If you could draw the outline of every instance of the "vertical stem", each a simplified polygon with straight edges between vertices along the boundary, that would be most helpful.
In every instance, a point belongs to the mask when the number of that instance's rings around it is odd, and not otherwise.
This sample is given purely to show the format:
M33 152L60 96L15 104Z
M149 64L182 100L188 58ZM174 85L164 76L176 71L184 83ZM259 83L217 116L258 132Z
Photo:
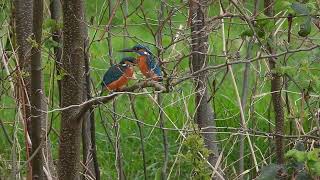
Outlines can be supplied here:
M54 23L59 23L61 19L61 12L62 8L61 5L60 0L51 0L50 4L50 8L51 18L52 19L56 22ZM54 47L55 63L56 67L56 71L57 75L60 75L61 66L62 54L62 50L61 46L57 46L59 47ZM62 33L60 29L55 29L53 33L52 31L52 37L53 41L57 42L58 44L62 45ZM61 97L61 80L57 80L58 87L59 97ZM59 98L59 105L61 105L61 98Z
M112 116L114 124L115 138L115 145L116 163L115 161L118 177L118 179L122 180L125 179L125 178L122 161L121 145L120 140L121 142L120 135L120 125L117 119L116 112L116 101L115 98L112 102L113 108L113 112L115 112ZM113 11L117 10L115 9L113 10L112 0L108 0L109 11L109 21L110 23L107 30L108 49L108 53L110 61L110 65L112 65L116 62L113 61L113 52L111 28L112 25L111 18L113 18ZM116 8L117 6L113 7Z
M128 1L126 0L124 0L122 8L123 10L124 21L123 32L123 49L127 48L126 45L128 45L127 38L128 33L127 32L127 24L128 8ZM124 57L124 52L123 55Z
M191 60L190 67L191 73L202 69L207 65L208 41L208 32L206 32L206 25L207 9L209 4L208 0L199 0L197 1L189 1L190 10L191 18ZM211 104L207 101L209 100L209 96L207 88L207 73L203 72L194 78L195 91L196 91L195 97L196 111L195 117L195 121L200 129L205 127L215 127L215 119L213 110ZM209 157L208 162L214 167L218 161L218 157L219 153L218 146L216 142L216 136L214 132L216 130L213 128L204 129L202 134L206 147L212 152Z
M169 158L169 154L168 139L166 130L164 128L165 125L163 113L159 107L160 126L162 133L163 142L164 152L164 157L163 166L161 172L161 178L163 179L167 179L167 169ZM162 59L163 52L162 41L162 30L163 26L164 10L164 1L161 1L160 3L160 7L158 15L158 28L159 28L156 35L156 43L158 54L157 56ZM161 107L162 105L162 98L161 94L157 94L157 102Z
M18 80L16 86L16 95L17 103L19 108L18 112L24 127L25 138L26 152L26 158L29 158L31 149L31 141L29 135L29 133L31 137L30 128L31 124L30 119L30 83L30 77L26 77L22 76L22 72L30 72L31 52L31 44L26 40L32 35L33 13L33 0L14 0L13 4L15 12L14 13L15 27L14 32L16 32L16 39L13 39L14 43L16 42L17 47L12 47L17 49L18 58L16 57L17 74ZM32 178L32 171L31 162L29 162L27 170L27 178ZM13 168L16 168L16 165L13 165Z
M243 107L244 111L245 112L248 93L249 87L249 77L250 67L250 63L246 63L245 66L245 68L243 74L243 81L241 99L241 106ZM240 135L239 139L240 143L239 152L239 174L241 174L243 173L244 169L244 135ZM252 39L248 40L247 51L246 59L250 59L251 57ZM243 179L243 178L242 174L238 179Z
M97 153L96 140L95 131L96 133L95 127L95 123L94 112L93 108L90 108L90 120L91 124L90 128L91 136L91 140L92 146L91 146L93 162L94 164L95 175L96 180L100 180L100 172L98 160Z
M95 138L95 124L94 113L93 108L91 108L85 113L84 118L82 130L83 152L83 160L84 164L86 167L83 174L84 174L83 179L89 178L94 178L97 180L101 179L100 178L100 172L97 157ZM83 30L84 36L84 44L83 48L85 49L84 54L85 73L84 90L83 95L84 101L90 100L91 98L91 92L90 73L89 56L88 47L89 43L88 32L86 25Z
M234 75L233 70L231 65L228 65L228 70L229 70L231 75L232 81L236 95L236 96L240 111L240 122L241 126L243 129L247 130L247 125L245 119L244 113L242 105L241 100L236 82ZM255 154L251 140L248 132L246 130L245 134L246 137L248 141L249 146L253 160L255 166L256 172L259 172L259 169ZM221 19L222 23L222 29L223 47L223 51L226 56L227 51L225 34L224 25L225 27L224 20L223 18ZM229 60L227 59L226 59L227 61ZM221 11L222 13L222 10Z
M269 59L269 64L271 72L272 79L271 80L271 85L272 99L275 115L275 133L277 136L275 137L276 155L277 163L279 164L283 164L284 162L283 139L282 135L284 134L284 115L282 102L281 95L282 83L282 79L281 74L275 72L276 64L275 60L272 58ZM274 0L265 0L265 5L264 3L265 10L265 14L270 17L273 16L274 12L273 8L274 4ZM268 50L270 54L274 54L276 50L272 48L271 44L268 44Z
M144 175L144 179L147 180L147 167L145 154L144 141L144 134L142 125L137 120L137 124L140 138L141 150L143 165L142 163ZM127 43L128 45L127 38L127 34L128 36L127 29L127 25L128 7L128 1L126 0L124 0L123 7L124 20L123 35L124 33L123 42L123 48L126 48ZM135 118L138 119L138 115L135 109L134 102L134 97L129 94L129 97L131 109Z
M69 0L67 1L62 1L63 17L63 49L62 68L64 69L65 73L61 81L61 107L65 107L76 104L81 104L83 101L83 95L84 65L84 51L83 47L84 41L83 33L84 7L84 0ZM68 179L79 179L80 150L81 146L82 118L76 119L70 117L77 112L77 107L72 109L66 109L61 112L61 126L60 133L59 156L59 163L58 168L59 179L63 180Z
M31 64L31 127L32 137L31 135L32 143L32 152L34 153L39 146L41 146L42 136L42 130L43 116L42 112L43 108L43 95L44 93L43 88L41 60L41 42L42 34L43 12L43 0L34 0L33 9L33 32L35 40L37 45L32 47ZM42 146L37 153L32 160L32 175L33 179L40 179L38 180L44 179L43 165Z
M118 179L121 180L127 179L125 177L125 176L123 168L122 159L121 145L120 132L120 125L117 119L116 112L116 104L114 99L113 104L113 110L114 114L112 116L114 117L112 117L114 121L114 125L115 137L115 144L116 162L115 161L118 175Z
M143 163L144 179L147 180L147 176L146 161L144 145L144 136L142 126L140 123L140 122L137 121L138 130L139 130L140 139L142 155ZM138 116L137 112L136 112L134 104L134 100L132 96L130 94L129 97L130 101L131 109L135 118L138 119L139 119Z
M107 39L108 49L108 53L110 61L110 65L113 65L114 64L112 56L113 53L112 48L112 39L111 35L112 35L110 31L111 31L111 23L108 27L107 32ZM112 0L108 0L109 12L108 10L109 18L109 19L112 18Z

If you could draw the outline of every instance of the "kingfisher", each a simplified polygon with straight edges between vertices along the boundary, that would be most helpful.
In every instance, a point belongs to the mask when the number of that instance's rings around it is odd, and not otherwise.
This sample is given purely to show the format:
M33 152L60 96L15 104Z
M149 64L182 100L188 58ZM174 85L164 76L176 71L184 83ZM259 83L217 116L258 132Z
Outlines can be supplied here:
M138 57L136 58L137 64L140 70L145 77L150 78L153 80L158 81L162 81L163 78L161 70L158 63L155 60L154 56L153 56L151 51L146 47L142 45L139 44L129 49L124 49L119 52L134 52L138 54Z
M122 87L127 84L129 79L132 79L134 73L133 68L133 67L136 63L136 59L133 57L124 57L119 63L110 67L104 75L103 80L101 83L102 87L101 95L104 89L106 89L109 91L116 91L121 90Z

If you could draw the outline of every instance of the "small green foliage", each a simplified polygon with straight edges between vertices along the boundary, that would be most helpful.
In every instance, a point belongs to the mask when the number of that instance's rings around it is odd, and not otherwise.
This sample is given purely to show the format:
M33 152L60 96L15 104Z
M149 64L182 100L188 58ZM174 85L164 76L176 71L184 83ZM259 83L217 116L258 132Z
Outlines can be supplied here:
M59 69L59 73L60 74L56 75L57 80L62 80L62 79L66 74L66 73L63 69Z
M293 150L289 150L285 155L285 158L289 159L293 158L292 159L298 162L304 162L306 159L307 158L305 152L294 149L291 149Z
M291 2L287 1L282 1L281 5L281 9L282 7L283 9L286 8L286 9L290 7L292 4Z
M256 26L258 27L254 27L256 28L254 29L258 37L261 38L265 37L265 32L262 27ZM249 28L247 29L246 30L242 32L240 36L243 38L247 36L248 37L252 37L254 35L254 31L253 33L252 29Z
M298 2L293 2L291 6L295 13L301 15L307 15L304 17L302 17L303 20L299 27L299 33L298 31L299 36L304 37L308 36L311 32L311 20L310 11L307 6L306 4L302 4Z
M277 178L278 171L282 168L282 166L275 164L269 164L269 165L264 167L261 169L261 173L259 177L256 179L261 180L276 180Z
M266 33L269 34L272 32L275 27L275 22L273 20L269 19L266 19L269 17L262 13L260 13L257 17L256 23L259 28L260 29Z
M30 36L27 38L27 42L29 42L33 48L38 48L39 47L38 44L35 39L32 38L32 36Z
M182 151L182 158L185 163L193 168L192 177L192 179L211 179L210 177L211 171L206 161L211 153L211 151L206 148L205 147L204 141L202 137L198 134L190 134L186 139L184 143L183 142L184 151ZM203 158L202 158L200 154L202 154Z
M51 39L47 39L44 43L45 47L49 49L57 47L62 47L62 45L55 41Z
M244 38L247 36L247 37L251 37L255 34L254 33L250 28L247 28L247 29L243 31L240 35L243 39Z
M275 26L273 21L269 19L268 18L265 14L261 13L257 16L257 18L254 24L253 23L254 29L254 30L259 38L265 38L267 33L268 36L271 33ZM254 34L253 30L250 28L248 28L241 33L241 37L244 38L245 36L252 37Z
M314 149L314 150L307 153L307 166L312 174L318 176L320 176L320 149Z
M306 5L304 4L302 4L298 2L294 2L291 4L291 8L297 13L303 15L309 15L309 11L310 12Z
M288 160L290 164L291 165L295 164L298 165L300 164L300 166L301 167L297 168L299 166L292 167L292 166L288 166L288 168L294 168L298 170L300 169L301 170L305 169L308 170L309 174L312 176L320 176L320 149L315 149L311 151L301 151L295 149L288 151L285 155L285 156ZM301 166L302 164L302 168Z
M21 72L21 76L22 78L26 78L30 77L30 72L22 70Z
M289 65L285 66L277 66L275 70L276 70L276 72L283 75L284 74L293 74L296 70L297 69L291 66L287 66Z
M290 150L285 154L286 162L287 163L282 166L273 164L271 164L262 168L260 176L259 175L258 180L278 179L278 176L281 175L281 177L292 177L288 179L299 179L304 180L313 179L316 177L320 176L320 149L315 149L311 151L302 151L303 148L304 150L303 144L297 144L294 149Z
M296 176L295 179L298 180L312 180L312 177L305 171L299 171Z
M57 22L56 20L50 19L46 19L43 24L43 28L49 30L51 32L52 32L62 29L63 25L62 22Z
M305 20L306 21L302 24L300 24L300 28L299 33L298 31L299 36L304 37L308 36L311 32L311 17L306 17Z

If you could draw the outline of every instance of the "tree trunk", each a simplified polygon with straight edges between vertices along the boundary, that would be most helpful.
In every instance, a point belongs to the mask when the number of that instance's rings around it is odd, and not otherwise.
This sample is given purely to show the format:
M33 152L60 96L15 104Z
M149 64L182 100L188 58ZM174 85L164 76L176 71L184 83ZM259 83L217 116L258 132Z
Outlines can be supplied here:
M41 40L42 34L43 12L43 0L34 0L33 9L33 37L37 44L32 47L31 66L31 127L32 137L31 135L32 143L32 153L36 155L34 157L32 160L32 171L33 179L44 179L43 166L42 145L43 147L42 138L42 124L44 116L43 115L43 102L42 100L44 92L43 90L41 64Z
M51 18L52 19L56 22L54 23L59 23L61 19L62 13L61 3L60 0L51 0L50 4L50 8ZM54 47L55 60L56 68L57 75L60 75L61 64L62 54L62 49L59 45L59 47ZM52 39L59 44L62 44L62 40L61 42L62 37L62 33L60 29L54 29L54 31L52 33ZM59 97L61 97L61 80L57 80L59 92ZM59 98L60 100L62 99L60 98ZM60 104L61 106L61 101Z
M95 136L95 126L94 113L93 108L90 108L84 115L82 131L83 153L83 163L85 166L83 179L94 179L99 180L100 178L100 172L96 153ZM91 99L90 73L89 59L88 48L88 44L89 42L87 28L85 25L83 29L84 45L84 50L85 48L84 57L84 62L85 66L84 70L85 72L85 76L83 82L84 82L83 101L87 101L87 100Z
M194 72L200 70L205 67L207 63L206 56L208 48L208 35L205 29L205 21L207 10L207 0L201 0L197 1L190 1L191 25L191 50L192 48L191 57L191 71ZM197 109L196 107L196 112L195 121L198 125L200 129L206 127L214 127L215 125L213 109L208 101L209 98L206 81L207 77L206 73L201 73L195 78L196 94L195 102ZM209 157L209 161L212 166L215 166L219 153L217 144L215 142L216 138L214 133L207 133L210 132L214 132L214 128L205 128L203 135L205 142L206 147L213 152Z
M65 73L61 81L61 105L63 108L76 104L80 104L83 100L84 59L84 51L83 47L84 41L83 33L84 17L83 0L70 0L68 1L62 1L63 13L63 49L62 68L64 69ZM59 167L58 172L60 180L79 179L80 151L82 119L70 119L77 111L77 108L71 108L62 111L61 116L60 144L59 151Z
M282 83L282 79L281 74L280 74L276 72L275 73L276 63L274 58L269 58L269 64L272 77L271 82L272 101L275 114L275 132L278 136L275 137L276 158L278 164L283 164L284 162L283 142L283 138L282 136L284 133L284 114L281 96ZM265 14L270 17L274 15L274 9L273 11L274 4L274 0L265 0L264 4L265 10ZM269 43L268 47L269 53L274 55L275 51Z
M16 90L16 95L15 95L22 113L22 121L24 122L26 145L26 158L29 158L31 147L29 136L30 118L30 103L29 99L30 91L30 77L21 75L23 74L27 74L30 72L31 52L31 43L28 42L28 38L32 36L32 26L33 12L32 14L33 6L33 0L14 0L15 14L15 29L17 41L16 43L17 45L18 62L17 66L18 72L17 78L18 77ZM31 178L32 173L31 172L31 163L28 164L27 177ZM17 166L13 164L13 168L16 168Z

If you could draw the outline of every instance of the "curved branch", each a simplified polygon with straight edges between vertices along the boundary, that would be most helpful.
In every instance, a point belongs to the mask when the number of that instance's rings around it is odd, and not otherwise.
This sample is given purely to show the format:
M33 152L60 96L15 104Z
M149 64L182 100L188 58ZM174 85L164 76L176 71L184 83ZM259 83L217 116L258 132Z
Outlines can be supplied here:
M124 88L120 91L113 93L107 96L96 97L89 100L83 103L78 106L78 111L74 115L69 118L72 120L79 120L84 114L88 109L96 105L108 103L109 102L117 96L121 94L125 94L128 93L133 92L137 89L141 89L147 87L154 87L157 91L161 92L165 92L166 90L162 85L154 81L143 81L128 87ZM68 108L72 108L71 106Z

